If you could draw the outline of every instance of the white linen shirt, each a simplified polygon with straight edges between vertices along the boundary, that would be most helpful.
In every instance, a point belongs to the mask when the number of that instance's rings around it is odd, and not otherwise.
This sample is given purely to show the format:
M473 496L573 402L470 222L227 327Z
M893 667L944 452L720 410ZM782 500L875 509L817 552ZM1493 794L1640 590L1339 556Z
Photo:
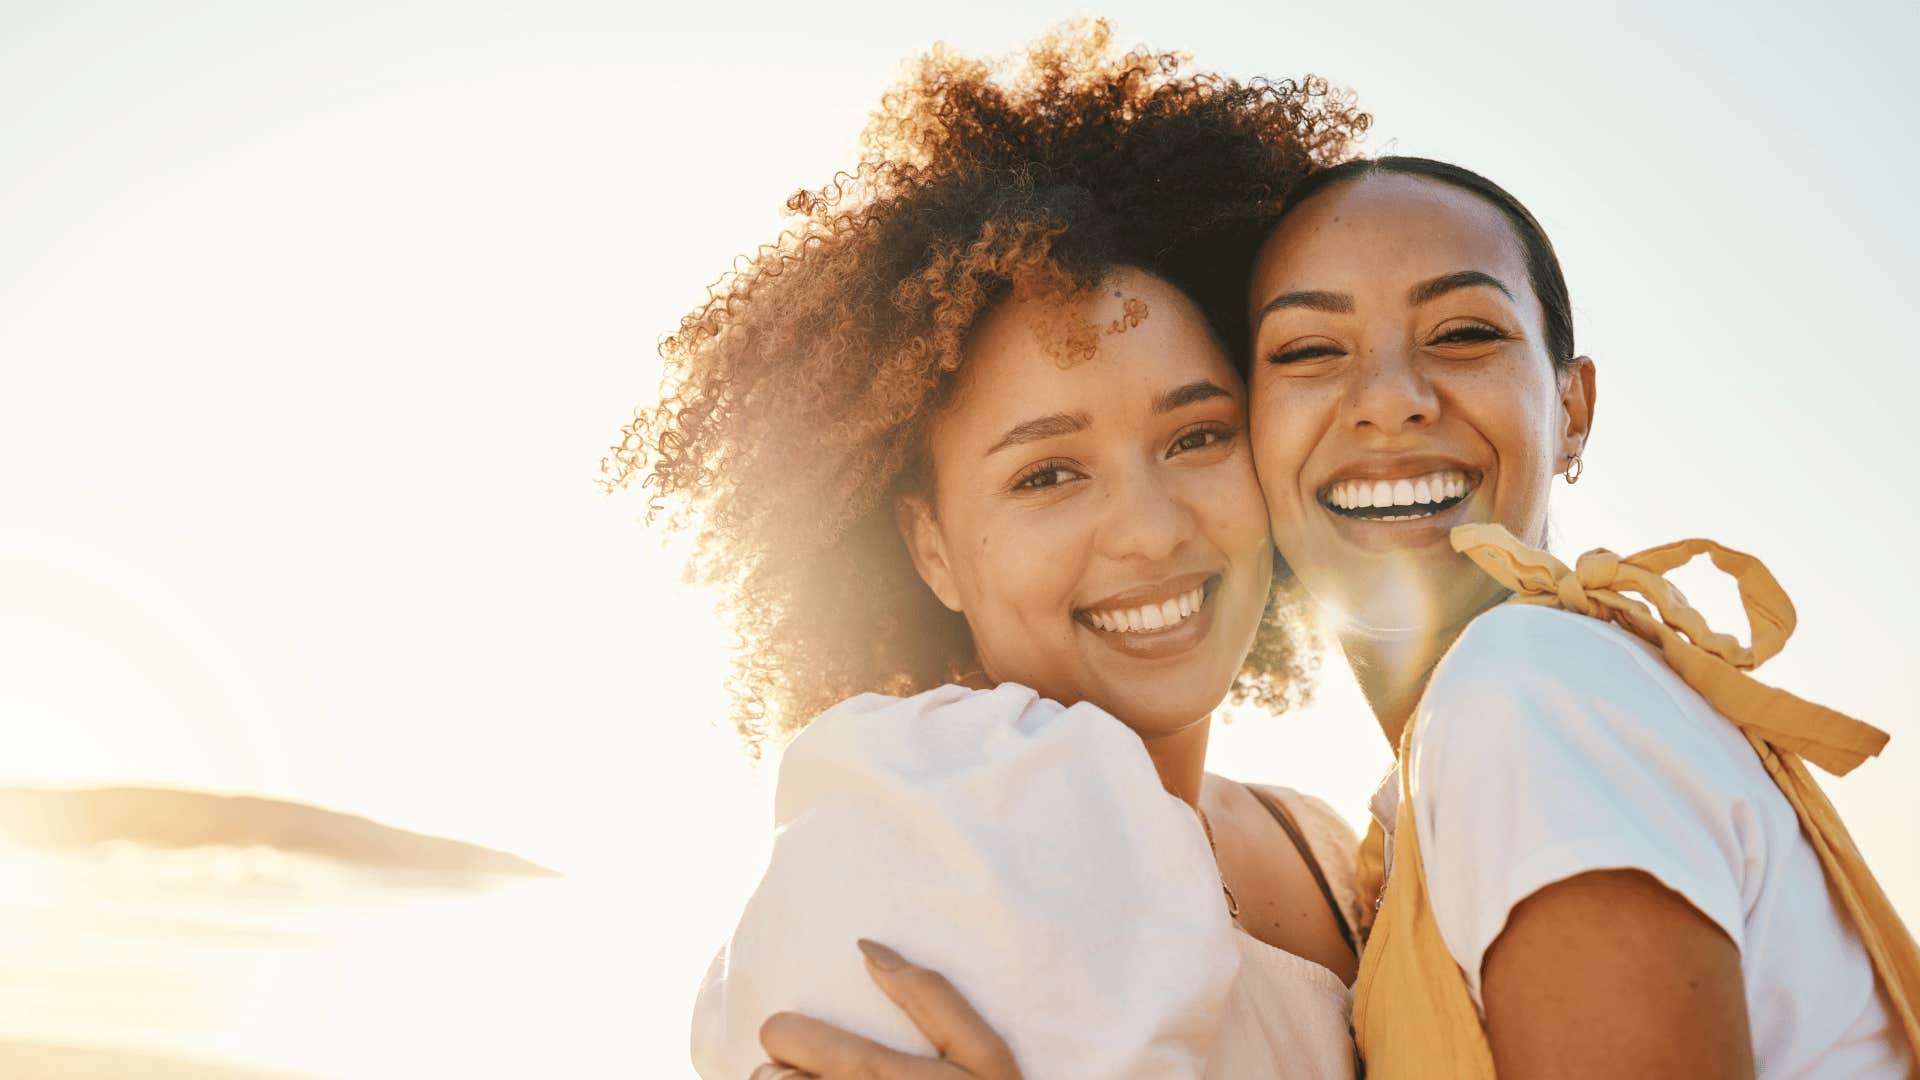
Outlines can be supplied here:
M785 751L776 792L776 841L766 873L700 990L692 1025L693 1063L705 1080L744 1080L764 1058L757 1029L773 1011L797 1010L902 1051L932 1056L935 1049L870 979L854 942L869 937L948 977L1004 1038L1027 1076L1127 1080L1203 1077L1240 966L1240 950L1205 833L1190 807L1165 791L1138 735L1092 704L1062 706L1014 683L988 690L946 686L906 699L870 694L849 700L813 721Z

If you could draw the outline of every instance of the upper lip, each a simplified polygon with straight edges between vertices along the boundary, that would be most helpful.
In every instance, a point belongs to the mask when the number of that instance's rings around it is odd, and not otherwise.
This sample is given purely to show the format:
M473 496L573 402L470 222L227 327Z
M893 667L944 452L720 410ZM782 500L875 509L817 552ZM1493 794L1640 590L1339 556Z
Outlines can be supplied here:
M1323 499L1334 485L1349 480L1370 480L1375 481L1409 479L1448 469L1459 470L1477 482L1481 476L1480 470L1455 458L1440 455L1422 454L1369 457L1346 464L1318 485L1317 490Z
M1156 583L1133 587L1082 606L1081 611L1103 611L1141 607L1150 604L1160 604L1190 592L1217 577L1219 572L1202 571L1184 574L1164 579Z

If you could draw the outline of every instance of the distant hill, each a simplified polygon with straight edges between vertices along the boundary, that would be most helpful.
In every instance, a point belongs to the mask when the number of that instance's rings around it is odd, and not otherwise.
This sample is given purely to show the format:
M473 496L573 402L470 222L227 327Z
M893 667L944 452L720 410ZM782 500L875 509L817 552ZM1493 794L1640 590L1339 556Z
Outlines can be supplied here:
M512 854L455 840L409 832L360 817L282 800L147 788L64 790L0 788L0 839L41 849L72 850L119 839L159 848L260 845L372 867L465 874L559 877L557 872Z

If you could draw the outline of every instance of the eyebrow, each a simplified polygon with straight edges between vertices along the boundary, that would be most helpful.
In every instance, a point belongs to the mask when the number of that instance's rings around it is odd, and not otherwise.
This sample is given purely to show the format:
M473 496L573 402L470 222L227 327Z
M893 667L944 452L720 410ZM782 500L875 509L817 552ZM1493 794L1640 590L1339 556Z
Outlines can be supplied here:
M1071 413L1059 412L1023 422L1008 430L1006 434L985 453L990 456L1007 448L1058 437L1087 429L1091 423L1091 417L1085 412Z
M1423 304L1455 290L1473 287L1490 287L1496 289L1510 300L1514 299L1512 291L1497 278L1478 270L1465 270L1439 276L1417 284L1408 291L1409 302L1415 305Z
M1058 412L1023 422L1013 427L985 453L989 456L1008 448L1084 431L1091 425L1091 417L1085 412L1070 413ZM1225 388L1208 380L1198 380L1157 395L1151 408L1156 415L1168 413L1199 402L1221 398L1232 398L1233 394Z
M1354 299L1346 294L1317 290L1301 290L1281 294L1266 303L1257 314L1254 321L1256 325L1268 315L1279 310L1296 307L1336 314L1349 314L1354 310Z
M1408 299L1414 305L1424 304L1455 290L1473 287L1492 287L1513 301L1513 292L1498 279L1481 271L1467 270L1442 275L1417 284L1409 290ZM1300 290L1282 294L1267 302L1255 316L1255 327L1269 314L1287 308L1302 308L1337 314L1351 314L1354 310L1354 300L1346 294L1320 290Z
M1159 395L1154 402L1153 411L1156 415L1168 413L1192 404L1219 398L1233 398L1232 392L1208 380L1197 380Z

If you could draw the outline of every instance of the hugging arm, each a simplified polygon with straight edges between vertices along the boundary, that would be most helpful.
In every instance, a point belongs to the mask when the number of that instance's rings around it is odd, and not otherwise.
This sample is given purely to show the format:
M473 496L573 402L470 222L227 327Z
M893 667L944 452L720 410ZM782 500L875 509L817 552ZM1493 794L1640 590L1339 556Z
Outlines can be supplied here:
M761 1043L773 1061L827 1080L1022 1080L1022 1075L1007 1044L942 974L911 964L886 946L862 941L869 976L890 999L901 1008L941 1054L935 1059L898 1052L819 1020L796 1013L775 1013L760 1029ZM763 1066L751 1080L792 1075L776 1066Z

